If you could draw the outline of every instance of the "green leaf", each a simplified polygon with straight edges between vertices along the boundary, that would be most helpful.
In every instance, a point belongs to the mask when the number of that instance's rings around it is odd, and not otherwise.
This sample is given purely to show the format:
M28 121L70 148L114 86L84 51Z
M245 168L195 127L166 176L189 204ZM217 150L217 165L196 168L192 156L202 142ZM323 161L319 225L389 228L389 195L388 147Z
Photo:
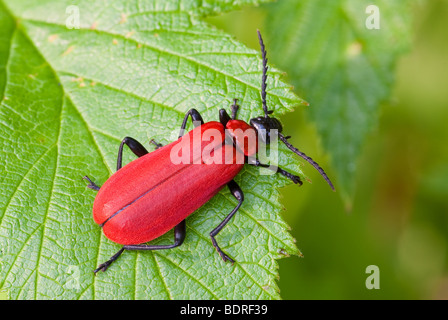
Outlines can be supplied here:
M409 47L411 30L410 11L411 2L399 0L385 0L373 2L379 9L379 29L367 29L366 22L372 15L371 11L365 12L371 1L345 0L294 0L279 2L268 6L267 26L266 31L272 59L277 65L286 70L297 90L310 103L309 114L316 124L325 150L330 153L333 166L337 174L336 184L347 202L353 196L357 159L370 132L377 126L379 105L388 98L393 84L394 68L399 57Z
M234 97L240 99L239 118L247 120L260 113L261 55L200 20L201 16L235 8L246 1L191 1L116 1L112 4L102 1L78 1L80 29L67 29L66 20L73 21L72 1L6 1L0 2L0 94L1 187L0 196L0 288L14 299L278 299L278 268L275 258L299 253L285 223L280 217L279 188L289 182L279 176L260 175L257 168L246 168L236 179L245 193L245 201L238 213L217 239L225 251L237 261L233 266L223 262L212 246L209 233L237 204L226 188L187 220L187 236L183 245L175 249L150 252L126 252L105 272L94 276L93 270L121 247L105 237L90 215L95 192L87 188L83 176L87 174L100 185L113 173L119 144L125 136L132 136L147 146L151 138L165 145L174 139L186 111L195 106L207 121L218 119L218 110L231 104ZM277 113L285 113L303 101L289 91L289 86L282 82L278 70L270 69L268 84L268 104ZM279 155L282 166L300 174L298 163L285 152ZM172 231L152 243L173 243ZM127 151L125 162L134 159Z

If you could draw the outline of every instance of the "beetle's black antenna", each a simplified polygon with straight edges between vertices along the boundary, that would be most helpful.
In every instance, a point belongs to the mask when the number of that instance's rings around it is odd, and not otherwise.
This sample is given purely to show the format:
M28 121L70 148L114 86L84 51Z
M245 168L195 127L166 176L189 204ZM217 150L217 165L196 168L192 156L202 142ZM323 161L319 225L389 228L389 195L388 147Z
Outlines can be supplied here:
M313 159L309 157L304 153L300 151L287 141L288 137L283 136L280 132L279 137L286 146L292 151L296 154L304 159L312 165L320 173L330 186L331 187L334 192L336 190L335 189L331 181L325 172Z
M267 68L268 70L266 52L264 43L261 34L259 30L257 30L262 55L263 65L262 83L261 90L262 103L263 109L265 113L265 117L268 117L268 114L270 114L274 111L269 111L267 110L266 97L266 90Z

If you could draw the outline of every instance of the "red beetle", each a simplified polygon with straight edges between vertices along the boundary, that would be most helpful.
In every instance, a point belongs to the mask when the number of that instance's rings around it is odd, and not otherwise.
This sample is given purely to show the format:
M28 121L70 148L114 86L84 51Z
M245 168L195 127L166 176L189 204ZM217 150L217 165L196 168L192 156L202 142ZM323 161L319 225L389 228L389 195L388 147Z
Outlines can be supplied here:
M98 191L93 207L93 215L95 222L101 226L106 237L124 246L107 261L99 266L94 272L105 271L121 254L125 250L157 250L174 248L181 245L185 239L186 231L185 219L215 195L226 185L234 197L238 200L238 204L210 234L212 243L224 261L234 262L217 244L215 237L239 209L244 199L243 192L233 179L240 171L246 163L251 165L270 168L292 180L296 184L302 184L300 178L280 168L263 164L254 158L258 150L258 143L248 143L250 139L256 137L265 144L269 144L274 137L270 136L271 132L278 132L278 137L289 149L309 162L317 169L333 189L333 185L323 170L310 158L291 145L281 133L282 127L278 119L268 116L273 112L266 109L266 85L267 63L265 48L260 33L258 32L263 61L262 95L263 116L251 119L249 124L235 118L238 107L236 98L232 107L232 117L222 108L219 113L220 122L213 121L205 123L197 110L192 109L185 115L178 140L165 146L152 141L156 146L156 150L150 153L135 139L126 136L120 144L117 161L117 172L110 177L101 188L85 176L89 183L88 187ZM166 233L174 227L174 245L148 245L144 244ZM124 143L138 158L122 168L122 156ZM178 155L178 150L185 146L192 147L185 160L178 163L173 163L173 155ZM189 116L193 121L195 128L184 136L183 135ZM215 133L212 139L205 137L211 130ZM199 144L194 141L195 137L199 140Z

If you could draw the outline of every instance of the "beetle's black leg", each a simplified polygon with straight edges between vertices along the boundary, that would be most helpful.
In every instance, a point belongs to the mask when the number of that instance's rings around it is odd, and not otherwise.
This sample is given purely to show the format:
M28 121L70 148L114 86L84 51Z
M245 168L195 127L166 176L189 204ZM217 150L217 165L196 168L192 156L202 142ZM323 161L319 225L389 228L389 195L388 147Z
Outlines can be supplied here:
M220 121L223 126L226 126L227 122L231 120L235 120L236 118L236 114L239 107L237 104L238 99L234 98L234 103L235 104L231 105L232 117L229 116L225 109L220 109L219 114Z
M229 261L234 264L234 260L230 258L227 254L223 252L217 243L215 237L230 220L241 206L244 199L244 195L241 189L236 182L232 179L227 185L230 191L234 197L238 200L238 204L214 230L212 230L210 234L213 245L218 252L221 257L224 261Z
M98 191L100 190L100 187L97 185L87 176L87 175L82 178L86 180L89 182L89 185L87 185L88 188Z
M148 152L144 146L136 140L130 137L125 137L122 141L119 148L117 160L117 172L122 166L122 162L123 148L124 144L128 145L128 146L133 153L139 157L140 157L148 153ZM94 190L98 191L100 188L86 176L82 178L88 181L89 181L89 185L87 187Z
M246 156L246 163L258 167L262 167L267 168L281 174L286 177L290 179L293 183L301 185L303 184L299 176L294 175L287 171L278 167L260 163L261 162L257 159L256 158L254 162L248 162Z
M196 109L192 108L186 113L180 129L179 138L183 136L186 126L187 121L190 116L194 124L194 122L199 122L201 126L204 122L201 115L200 114Z
M147 154L148 152L147 150L141 143L134 139L130 137L125 137L122 141L119 148L117 162L117 172L122 166L122 162L123 148L125 144L126 144L133 153L139 157L140 157Z
M99 265L97 269L94 270L95 276L97 272L101 270L102 272L106 271L109 266L123 253L124 249L125 248L121 248L118 252L113 255L109 260Z
M153 139L151 139L150 142L151 143L155 145L156 149L158 149L162 147L163 147L163 145L159 143L158 143Z
M106 271L109 266L122 254L124 250L158 250L171 249L181 245L184 241L186 234L186 227L185 220L184 220L174 227L174 244L168 245L125 245L115 254L107 261L103 263L96 269L94 271L95 275L99 271Z
M220 109L219 114L220 123L225 127L228 121L232 120L225 109Z
M236 114L239 108L239 105L237 103L238 99L235 98L234 101L233 105L231 106L232 114L232 120L235 120L236 118Z
M186 227L185 220L184 220L174 227L174 244L166 245L128 245L122 246L126 250L158 250L171 249L181 245L183 242L185 238L186 234Z

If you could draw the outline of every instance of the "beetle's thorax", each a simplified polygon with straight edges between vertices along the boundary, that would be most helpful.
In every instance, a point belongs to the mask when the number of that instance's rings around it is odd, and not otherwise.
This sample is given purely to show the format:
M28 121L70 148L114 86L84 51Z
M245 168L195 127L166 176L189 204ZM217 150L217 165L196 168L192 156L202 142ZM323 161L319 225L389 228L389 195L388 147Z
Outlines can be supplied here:
M229 120L226 125L226 135L231 138L235 146L238 149L243 152L245 156L252 156L256 154L258 150L257 134L254 128L244 121L242 120Z

